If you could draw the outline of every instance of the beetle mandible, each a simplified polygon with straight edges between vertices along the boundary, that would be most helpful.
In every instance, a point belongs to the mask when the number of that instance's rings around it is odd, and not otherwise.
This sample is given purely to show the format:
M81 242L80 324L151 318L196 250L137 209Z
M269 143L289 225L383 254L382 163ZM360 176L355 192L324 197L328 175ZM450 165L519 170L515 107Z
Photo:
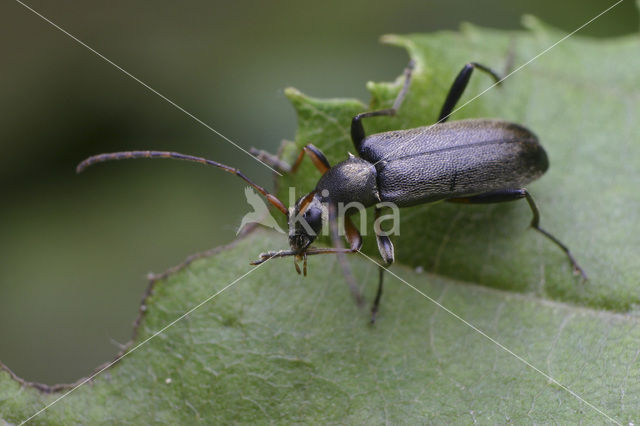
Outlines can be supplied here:
M298 262L303 261L303 271L306 276L307 256L322 254L338 254L352 293L359 305L362 300L343 255L358 252L362 245L362 238L347 214L344 218L345 237L350 247L343 247L338 232L337 204L359 202L366 208L382 202L390 202L402 207L439 201L474 204L498 203L525 198L533 215L530 225L564 251L576 273L586 279L586 275L565 244L539 226L540 213L532 197L524 187L542 175L548 168L548 157L535 134L521 125L495 119L469 119L447 122L468 83L474 69L485 72L499 84L501 80L496 72L476 62L467 63L458 74L449 91L436 123L429 126L365 135L362 120L369 117L395 115L403 101L410 85L414 65L411 61L405 71L404 83L391 108L360 113L353 117L351 123L351 138L359 157L350 154L348 159L332 166L322 152L312 144L305 145L293 166L288 167L275 157L262 151L252 150L253 154L268 164L295 173L306 153L322 175L313 191L299 198L290 210L275 196L246 177L240 170L205 158L165 151L131 151L100 154L87 158L78 165L77 173L98 162L135 158L168 158L195 162L216 167L240 177L265 197L268 202L289 218L289 250L272 251L260 254L260 259L251 263L255 266L271 258L292 256L297 272L301 273ZM377 245L385 266L391 265L395 260L394 247L387 233L376 228ZM325 248L311 246L325 220L329 221L333 246ZM384 268L381 264L377 292L371 308L371 322L375 321L382 293ZM375 214L378 218L382 209L375 207Z

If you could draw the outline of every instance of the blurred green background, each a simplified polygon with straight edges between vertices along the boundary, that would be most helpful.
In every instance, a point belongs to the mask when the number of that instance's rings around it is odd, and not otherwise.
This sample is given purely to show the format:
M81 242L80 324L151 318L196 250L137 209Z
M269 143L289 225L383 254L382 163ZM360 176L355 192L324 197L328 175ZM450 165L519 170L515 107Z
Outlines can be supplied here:
M149 271L160 272L182 261L187 255L232 241L243 214L251 209L244 201L243 184L234 177L215 170L181 162L159 161L122 162L99 166L77 177L74 166L87 155L108 151L134 149L169 149L208 157L238 167L259 182L272 183L268 170L20 5L10 0L0 4L0 109L0 177L2 196L0 221L0 360L25 379L47 383L70 382L90 373L99 364L112 359L129 337ZM296 118L282 91L290 85L317 97L357 97L367 101L366 80L391 80L401 72L408 58L403 50L379 44L381 34L456 30L462 21L504 29L520 29L520 16L528 12L563 30L571 31L615 2L590 0L560 2L547 0L439 1L240 1L229 2L31 1L29 5L240 145L276 151L281 139L294 137ZM637 31L638 19L633 0L626 1L579 33L596 37L617 36Z

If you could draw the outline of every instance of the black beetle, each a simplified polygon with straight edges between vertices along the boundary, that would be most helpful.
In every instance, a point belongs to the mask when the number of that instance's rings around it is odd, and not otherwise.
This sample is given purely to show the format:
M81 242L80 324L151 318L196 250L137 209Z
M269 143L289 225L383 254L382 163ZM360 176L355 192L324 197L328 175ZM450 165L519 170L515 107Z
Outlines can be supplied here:
M559 246L567 255L575 272L587 278L565 244L539 226L539 212L533 199L524 186L542 175L549 165L546 153L532 132L520 125L500 120L474 119L446 122L467 85L474 68L485 72L497 82L502 82L496 72L475 62L466 64L456 78L448 94L437 122L430 126L365 135L362 118L395 115L403 100L410 84L413 67L412 61L405 71L405 82L391 108L361 113L352 118L351 137L359 157L350 155L348 159L332 167L322 152L311 144L306 145L293 166L289 167L273 156L262 151L252 150L253 154L270 165L295 173L306 152L322 175L313 191L299 199L291 211L276 197L249 179L237 169L206 159L173 152L155 151L133 151L102 154L87 158L77 166L78 172L97 162L134 158L170 158L197 162L217 167L239 176L259 192L274 206L289 218L289 243L291 249L262 253L259 260L251 263L256 265L275 257L293 256L296 270L301 272L297 262L302 260L305 275L308 255L335 253L341 256L359 251L363 240L348 216L344 217L345 235L350 248L343 248L338 233L337 204L357 202L368 208L382 202L390 202L402 207L438 201L475 204L496 203L525 198L534 215L530 225ZM387 267L394 262L394 247L388 235L380 229L375 229L379 251ZM310 246L327 219L330 225L333 247L319 248ZM376 296L370 311L374 322L382 292L384 266L380 266L380 277ZM362 300L345 260L340 260L353 294L360 305ZM376 206L375 215L379 217L381 209Z

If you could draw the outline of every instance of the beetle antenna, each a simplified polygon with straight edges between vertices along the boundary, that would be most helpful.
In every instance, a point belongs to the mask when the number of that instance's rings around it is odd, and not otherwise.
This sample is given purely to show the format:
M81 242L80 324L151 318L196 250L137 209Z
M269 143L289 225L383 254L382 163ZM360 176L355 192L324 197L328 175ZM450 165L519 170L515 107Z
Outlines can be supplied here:
M76 172L80 173L94 164L108 161L141 158L161 158L174 159L193 162L216 167L241 178L266 198L269 203L288 216L288 210L282 202L275 196L271 194L262 187L253 182L238 169L204 158L175 152L161 151L126 151L119 152L99 154L87 158L77 165Z

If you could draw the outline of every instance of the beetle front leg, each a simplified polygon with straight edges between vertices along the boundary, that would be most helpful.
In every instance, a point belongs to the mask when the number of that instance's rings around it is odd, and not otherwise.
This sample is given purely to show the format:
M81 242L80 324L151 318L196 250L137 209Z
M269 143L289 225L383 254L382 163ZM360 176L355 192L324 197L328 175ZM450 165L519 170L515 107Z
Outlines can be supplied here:
M316 168L323 174L331 167L326 157L319 148L316 147L312 144L307 144L301 151L293 165L290 165L273 154L266 151L257 149L252 147L249 152L259 160L280 171L288 173L296 173L306 153L311 159Z
M249 151L251 155L252 155L260 161L264 163L278 171L288 173L291 171L291 166L276 155L264 150L258 149L252 146Z
M566 245L553 235L539 226L540 216L538 208L529 192L525 189L507 189L504 190L481 194L474 196L448 199L446 201L450 202L476 204L483 204L505 202L525 198L532 212L533 216L530 226L550 240L565 252L572 266L575 273L581 275L584 280L588 279L587 275L579 265Z
M360 113L353 117L351 124L351 137L357 152L360 153L360 146L365 137L365 131L361 119L376 116L394 116L401 105L405 97L409 87L414 66L414 62L410 61L404 72L405 76L405 81L403 86L396 98L393 104L392 108L372 111Z
M350 249L344 249L338 230L338 220L337 207L334 203L329 203L329 224L332 243L332 248L336 253L348 286L353 297L360 308L363 305L364 301L353 274L345 255L347 253L355 253L362 247L362 239L356 227L347 216L344 217L346 237L350 245Z
M454 81L450 89L442 108L437 122L440 123L447 121L452 112L467 86L474 68L476 68L490 75L494 79L497 84L500 84L501 78L496 72L485 66L474 62L470 62L465 65Z
M300 153L297 158L294 164L291 168L291 173L296 173L306 153L309 156L315 166L322 175L331 168L330 164L323 152L312 144L307 144Z
M375 231L378 249L385 264L384 266L389 266L395 261L394 247L390 239L380 227L378 220L381 210L380 208L376 207L375 212L374 233ZM371 325L375 322L377 313L378 311L382 293L385 267L379 264L379 282L375 298L371 310Z

